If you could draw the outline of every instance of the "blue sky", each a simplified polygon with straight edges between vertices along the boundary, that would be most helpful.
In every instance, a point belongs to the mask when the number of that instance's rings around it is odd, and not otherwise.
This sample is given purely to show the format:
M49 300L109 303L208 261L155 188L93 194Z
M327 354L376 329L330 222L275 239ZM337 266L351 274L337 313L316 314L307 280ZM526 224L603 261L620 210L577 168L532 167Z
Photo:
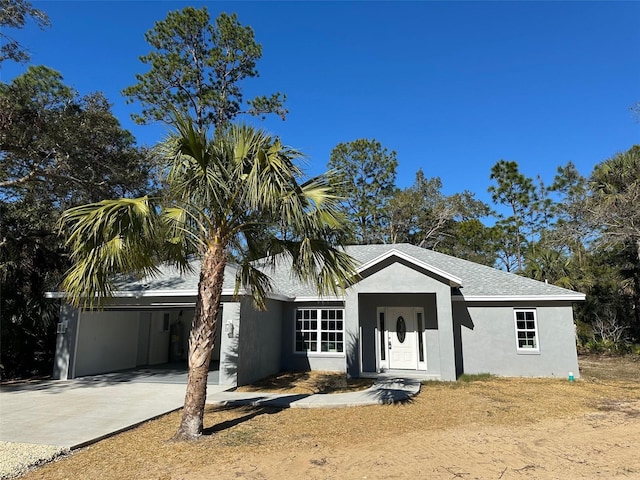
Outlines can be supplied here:
M244 119L262 126L309 156L307 170L311 175L324 171L333 146L359 138L375 138L399 156L397 186L410 186L419 167L430 177L441 176L447 195L469 189L487 202L490 168L500 159L517 160L523 173L550 183L557 167L572 160L586 176L596 164L640 142L640 125L628 108L640 99L640 2L311 2L31 1L50 16L53 26L43 32L32 26L11 33L32 51L32 64L44 64L61 72L66 82L83 94L102 90L114 105L114 113L142 144L152 145L163 137L165 126L137 126L128 117L138 105L127 105L120 91L135 82L135 74L146 71L138 57L150 51L143 34L171 10L206 4L213 18L221 12L236 12L241 23L252 26L264 53L258 67L261 77L244 82L246 97L279 91L287 94L290 113L285 123L275 117L266 121ZM5 62L0 73L6 83L27 67Z

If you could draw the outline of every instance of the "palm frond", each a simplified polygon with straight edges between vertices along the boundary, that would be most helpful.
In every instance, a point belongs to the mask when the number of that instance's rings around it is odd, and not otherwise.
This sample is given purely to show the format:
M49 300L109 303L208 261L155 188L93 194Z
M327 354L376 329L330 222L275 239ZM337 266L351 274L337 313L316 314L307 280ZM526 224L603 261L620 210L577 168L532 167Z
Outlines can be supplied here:
M203 227L200 223L200 219L186 208L175 206L170 206L163 209L161 213L162 226L164 227L162 234L164 239L163 245L164 257L169 261L179 267L181 272L189 270L190 266L187 257L203 250L205 246L202 237L200 233Z
M196 161L201 170L206 171L210 158L207 154L207 147L208 143L206 135L206 132L196 129L195 124L189 115L185 115L174 111L173 119L173 123L177 131L174 144L174 155L189 157Z
M67 273L61 287L72 305L92 308L96 303L100 305L104 297L112 295L111 283L117 274L130 273L141 276L152 275L157 272L158 252L162 250L159 240L157 208L148 197L133 199L107 200L70 209L63 213L59 222L60 231L67 234L66 245L71 248L74 265Z
M184 205L189 205L190 211L198 210L200 215L204 219L212 216L217 217L219 212L226 208L230 196L229 192L233 187L233 183L225 153L216 142L209 141L204 133L198 131L183 118L176 117L178 131L166 139L156 150L167 170L167 180L170 198Z
M266 303L267 293L272 290L272 283L269 276L251 263L245 262L240 265L236 275L234 295L237 296L241 288L244 287L250 291L254 307L259 310L266 310Z
M320 295L341 295L347 287L357 280L356 263L349 255L322 239L306 238L299 241L286 242L287 252L292 256L292 274L301 281L315 286Z

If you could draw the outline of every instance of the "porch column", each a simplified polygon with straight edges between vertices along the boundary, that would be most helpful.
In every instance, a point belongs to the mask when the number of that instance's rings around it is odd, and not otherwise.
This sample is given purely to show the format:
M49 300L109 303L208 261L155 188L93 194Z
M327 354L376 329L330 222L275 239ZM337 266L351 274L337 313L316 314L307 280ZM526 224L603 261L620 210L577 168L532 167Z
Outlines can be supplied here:
M56 338L56 350L54 360L52 379L65 380L74 378L73 374L75 362L77 329L78 327L79 310L66 303L61 303L58 327L58 332Z
M351 287L346 293L344 298L345 320L344 329L345 341L346 369L349 378L359 378L361 369L359 327L360 327L359 312L359 304L358 289Z
M238 345L240 328L240 316L241 306L240 302L221 302L222 314L220 322L216 328L220 329L220 350L219 381L219 385L237 386L238 370L240 366Z
M436 293L436 306L438 322L440 362L440 370L441 380L446 381L454 381L457 379L456 374L456 369L454 339L454 331L452 307L451 292L450 287L446 286L446 289L442 289Z

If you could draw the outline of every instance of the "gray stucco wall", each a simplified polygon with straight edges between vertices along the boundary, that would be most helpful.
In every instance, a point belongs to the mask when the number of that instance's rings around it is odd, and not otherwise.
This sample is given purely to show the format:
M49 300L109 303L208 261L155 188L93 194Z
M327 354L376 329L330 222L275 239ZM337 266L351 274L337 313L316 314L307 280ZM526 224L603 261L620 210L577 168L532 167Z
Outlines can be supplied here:
M435 316L432 308L433 302L427 301L424 295L422 302L431 310L425 309L425 318L430 322L437 321L437 336L431 328L427 339L427 360L439 371L441 380L455 380L456 376L451 299L451 289L447 280L400 258L391 258L362 273L361 281L348 289L345 299L345 309L347 336L355 339L351 350L357 352L360 347L357 343L359 331L359 323L367 327L368 333L363 332L363 372L372 367L371 357L375 358L375 345L372 341L371 325L375 326L375 306L389 306L384 303L396 297L398 302L411 301L413 299L400 295L415 294L431 294L435 301ZM349 375L358 377L360 369L359 356L350 356L347 358ZM368 301L361 306L359 299L364 294L373 294ZM437 341L437 347L428 344ZM422 306L410 303L405 306ZM436 351L439 358L433 358ZM370 319L373 311L373 320Z
M308 371L312 370L344 372L346 368L345 353L340 354L324 353L320 352L314 353L295 353L295 326L296 310L299 308L319 308L326 307L343 308L343 302L299 302L297 303L287 303L283 304L282 316L283 321L282 326L282 347L281 360L282 370L287 371ZM345 337L345 349L349 343L349 338Z
M281 354L282 322L283 310L281 301L267 300L267 311L256 311L252 306L251 300L245 298L241 302L239 330L238 334L239 338L237 354L237 379L238 385L243 385L279 372L281 368ZM226 335L223 329L222 336Z
M456 327L460 333L461 345L456 345L460 350L459 355L462 361L461 370L468 374L487 373L504 376L547 376L566 377L570 371L579 377L572 306L569 302L540 303L522 302L514 304L494 303L474 303L454 302L454 312ZM539 353L518 353L516 347L516 336L513 313L515 308L535 308L538 325L539 345Z

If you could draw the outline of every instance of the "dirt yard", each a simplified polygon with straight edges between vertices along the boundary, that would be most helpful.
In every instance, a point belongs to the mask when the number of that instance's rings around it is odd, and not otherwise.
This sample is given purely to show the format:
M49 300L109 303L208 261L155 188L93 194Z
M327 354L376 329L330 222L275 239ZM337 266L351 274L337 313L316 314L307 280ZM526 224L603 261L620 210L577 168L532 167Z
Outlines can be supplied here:
M283 479L297 478L304 479L547 479L640 478L640 362L636 359L583 358L581 362L582 379L573 383L563 379L512 379L492 378L452 384L434 383L423 385L421 393L408 404L338 409L278 410L259 408L209 408L205 417L206 434L197 442L189 444L167 442L176 429L180 413L171 414L81 450L20 477L26 479ZM285 389L294 388L297 379L288 377ZM314 378L307 375L302 380L308 390Z

